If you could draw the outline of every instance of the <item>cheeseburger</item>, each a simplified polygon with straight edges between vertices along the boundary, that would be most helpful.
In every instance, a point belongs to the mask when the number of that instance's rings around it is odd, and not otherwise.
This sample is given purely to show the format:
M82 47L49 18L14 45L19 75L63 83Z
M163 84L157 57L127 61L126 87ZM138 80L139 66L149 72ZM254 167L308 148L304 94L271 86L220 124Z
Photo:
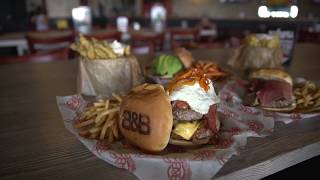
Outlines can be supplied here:
M292 79L289 74L280 69L270 68L265 68L254 71L249 75L249 79L250 83L249 92L245 99L245 104L252 106L259 106L265 110L276 111L289 111L295 109L296 105L294 100L293 91L293 83Z
M219 99L216 94L211 80L207 78L205 74L200 70L196 68L193 68L176 76L169 84L167 88L172 107L173 121L173 125L169 143L175 145L189 146L196 145L206 144L213 141L219 131L220 123L217 117L217 104L219 103Z

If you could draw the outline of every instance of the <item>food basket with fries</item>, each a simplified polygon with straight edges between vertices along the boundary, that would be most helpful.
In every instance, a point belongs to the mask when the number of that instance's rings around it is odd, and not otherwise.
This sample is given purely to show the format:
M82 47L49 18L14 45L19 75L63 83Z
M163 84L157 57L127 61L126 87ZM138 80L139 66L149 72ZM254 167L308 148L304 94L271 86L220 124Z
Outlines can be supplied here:
M234 69L238 70L244 74L242 75L247 75L250 71L261 68L274 68L281 67L283 55L282 49L281 49L279 37L266 34L252 34L245 37L243 45L236 49L232 57L228 60L228 64L234 68Z
M296 112L307 113L317 112L320 113L320 88L317 86L315 82L310 81L306 80L304 80L301 82L296 84L294 88L294 98L295 96L297 106L295 110Z
M79 42L72 44L70 48L79 53L77 87L78 93L89 95L95 95L110 96L116 92L128 92L133 87L143 82L143 77L140 66L136 57L130 54L130 46L126 46L118 42L109 43L105 41L101 41L94 39L89 40L80 34Z
M96 156L106 162L116 167L125 169L137 176L140 179L210 179L218 173L218 172L230 158L238 153L237 149L246 145L248 136L262 137L269 134L272 130L274 125L272 118L262 116L261 112L252 115L224 105L220 107L219 114L224 125L221 130L221 134L218 143L214 145L208 145L195 148L186 148L168 145L166 149L158 154L147 154L132 146L126 143L122 137L116 122L119 118L119 104L123 97L115 94L107 98L94 97L94 99L86 99L91 97L83 96L78 94L69 96L57 97L57 102L64 124L69 131L75 135L80 142L91 152Z

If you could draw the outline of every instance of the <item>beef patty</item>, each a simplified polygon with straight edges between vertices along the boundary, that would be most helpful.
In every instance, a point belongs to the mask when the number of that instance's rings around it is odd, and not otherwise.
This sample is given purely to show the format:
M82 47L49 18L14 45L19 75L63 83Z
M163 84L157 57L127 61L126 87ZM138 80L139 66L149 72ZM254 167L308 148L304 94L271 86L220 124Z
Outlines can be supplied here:
M202 114L195 111L191 109L187 103L183 101L174 101L172 104L173 110L172 108L173 114L173 118L176 120L188 121L193 120L197 120L202 119L203 115Z

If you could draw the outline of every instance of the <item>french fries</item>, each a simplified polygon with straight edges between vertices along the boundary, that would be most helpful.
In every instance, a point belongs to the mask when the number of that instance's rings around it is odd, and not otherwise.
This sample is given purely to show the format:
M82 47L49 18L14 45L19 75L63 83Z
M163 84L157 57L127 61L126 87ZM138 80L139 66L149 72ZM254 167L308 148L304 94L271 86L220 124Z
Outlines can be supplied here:
M306 81L301 87L295 87L294 90L294 95L296 102L297 105L296 110L300 111L301 112L309 112L320 111L320 88L317 87L315 83L310 81Z
M98 40L94 38L90 40L84 37L84 35L80 34L79 37L79 42L75 43L72 43L70 46L71 49L77 52L85 59L93 60L98 59L115 59L121 56L115 53L107 41ZM130 46L126 46L124 50L124 56L126 56L130 55L131 51Z
M221 69L217 64L213 62L208 62L200 61L193 65L193 67L203 70L203 71L209 79L217 79L219 78L228 76L228 74L222 70Z
M120 103L122 100L121 96L116 94L112 94L114 99L110 99L104 100L100 99L87 107L84 110L80 115L80 121L73 126L79 130L80 136L92 139L98 139L102 140L106 139L110 143L120 138L118 126L119 111L120 107Z

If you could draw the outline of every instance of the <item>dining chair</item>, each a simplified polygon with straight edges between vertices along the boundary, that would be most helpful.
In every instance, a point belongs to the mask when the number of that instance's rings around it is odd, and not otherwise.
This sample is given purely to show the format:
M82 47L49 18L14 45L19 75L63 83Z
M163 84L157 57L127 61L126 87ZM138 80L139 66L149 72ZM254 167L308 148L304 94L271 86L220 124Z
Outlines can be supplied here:
M44 51L42 52L49 51L68 47L73 41L74 43L75 37L73 31L52 31L48 30L50 31L38 31L30 32L26 34L26 38L28 43L29 49L31 53L34 53Z
M132 47L134 52L136 52L136 54L140 54L147 53L154 54L156 51L161 50L159 51L163 50L164 40L165 35L164 33L160 33L152 32L146 31L148 32L132 32L130 36L131 36Z
M60 49L46 52L35 53L27 55L19 56L10 56L0 57L0 64L21 63L38 62L45 62L54 61L65 60L69 59L68 52L69 54L69 49L67 48L62 48L64 49Z
M169 29L171 38L171 48L174 49L180 46L187 47L189 47L196 43L199 33L199 29L197 28L185 28L175 27L177 28L173 28Z
M88 34L84 35L85 37L90 38L94 38L98 40L105 40L109 41L110 39L110 41L114 40L121 41L121 39L122 33L116 30L97 30L95 31L94 31Z

